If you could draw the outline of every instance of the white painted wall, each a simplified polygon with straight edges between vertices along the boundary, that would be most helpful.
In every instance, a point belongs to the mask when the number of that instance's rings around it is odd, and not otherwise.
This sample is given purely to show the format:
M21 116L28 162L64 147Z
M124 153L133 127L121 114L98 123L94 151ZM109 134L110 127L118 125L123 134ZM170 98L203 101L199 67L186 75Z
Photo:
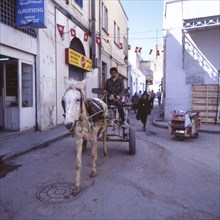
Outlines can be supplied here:
M129 53L129 63L130 61L129 69L130 85L131 96L134 95L135 92L139 92L141 90L142 92L146 90L146 77L142 70L140 68L140 63L142 59L141 58L140 54L135 53L133 50L130 50Z
M220 49L219 40L219 29L215 28L211 29L212 28L189 32L187 35L196 49L196 51L200 53L203 60L209 64L209 69L202 65L198 58L191 52L185 52L185 61L183 56L182 35L182 19L188 19L200 17L205 17L215 15L219 15L220 1L193 1L189 0L187 1L165 1L164 22L164 29L166 29L165 59L165 67L164 71L165 77L165 94L166 92L164 111L165 109L165 118L168 118L171 110L178 110L180 109L187 110L191 109L192 96L191 91L191 85L194 83L202 83L206 84L211 83L217 83L217 71L220 67L219 60ZM212 72L210 69L212 66Z

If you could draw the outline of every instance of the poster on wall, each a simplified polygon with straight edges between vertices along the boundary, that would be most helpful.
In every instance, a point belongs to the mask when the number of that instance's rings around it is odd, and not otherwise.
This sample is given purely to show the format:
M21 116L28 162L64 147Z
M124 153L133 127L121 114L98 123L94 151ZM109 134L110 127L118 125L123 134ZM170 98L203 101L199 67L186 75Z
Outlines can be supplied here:
M46 26L45 21L46 21L45 17L46 13L45 6L45 0L17 0L16 3L16 27L23 28L45 28Z

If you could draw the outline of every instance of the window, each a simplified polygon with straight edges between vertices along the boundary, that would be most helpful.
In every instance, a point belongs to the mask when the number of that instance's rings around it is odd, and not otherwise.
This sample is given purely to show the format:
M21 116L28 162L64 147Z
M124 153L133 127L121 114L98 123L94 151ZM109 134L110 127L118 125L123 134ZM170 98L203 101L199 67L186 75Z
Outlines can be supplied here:
M128 53L128 42L126 37L123 37L123 51L126 56Z
M105 31L108 32L108 11L105 5L103 3L102 6L102 26Z
M22 64L22 107L32 107L33 105L33 66L29 64L23 63Z
M117 26L116 22L114 22L114 41L118 46L120 42L120 29L118 25Z
M6 96L13 96L17 97L18 91L18 81L17 70L18 72L17 67L17 62L13 62L11 63L6 63Z
M82 8L83 8L83 0L75 0L76 3Z

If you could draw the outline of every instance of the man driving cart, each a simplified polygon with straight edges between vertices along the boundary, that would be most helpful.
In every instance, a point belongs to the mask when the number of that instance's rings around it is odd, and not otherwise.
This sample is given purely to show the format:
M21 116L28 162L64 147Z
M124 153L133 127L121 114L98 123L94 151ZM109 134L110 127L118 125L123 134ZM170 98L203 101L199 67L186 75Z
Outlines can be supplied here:
M121 78L118 73L118 71L116 67L112 67L110 70L110 73L111 77L106 80L104 90L106 90L108 94L107 95L107 99L108 105L112 105L113 104L117 107L121 121L121 125L125 125L125 115L124 113L122 101L121 101L125 91L123 80Z

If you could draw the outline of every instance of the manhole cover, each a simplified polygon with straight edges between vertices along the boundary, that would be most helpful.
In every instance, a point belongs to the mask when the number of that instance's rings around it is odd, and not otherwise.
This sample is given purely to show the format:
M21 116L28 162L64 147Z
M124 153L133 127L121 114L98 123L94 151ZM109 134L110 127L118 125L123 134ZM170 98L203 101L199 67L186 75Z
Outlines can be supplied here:
M37 192L37 198L42 201L44 202L51 203L57 203L68 202L73 200L77 198L82 194L82 189L76 196L75 192L74 194L72 188L73 190L74 185L69 183L55 183L45 187Z

